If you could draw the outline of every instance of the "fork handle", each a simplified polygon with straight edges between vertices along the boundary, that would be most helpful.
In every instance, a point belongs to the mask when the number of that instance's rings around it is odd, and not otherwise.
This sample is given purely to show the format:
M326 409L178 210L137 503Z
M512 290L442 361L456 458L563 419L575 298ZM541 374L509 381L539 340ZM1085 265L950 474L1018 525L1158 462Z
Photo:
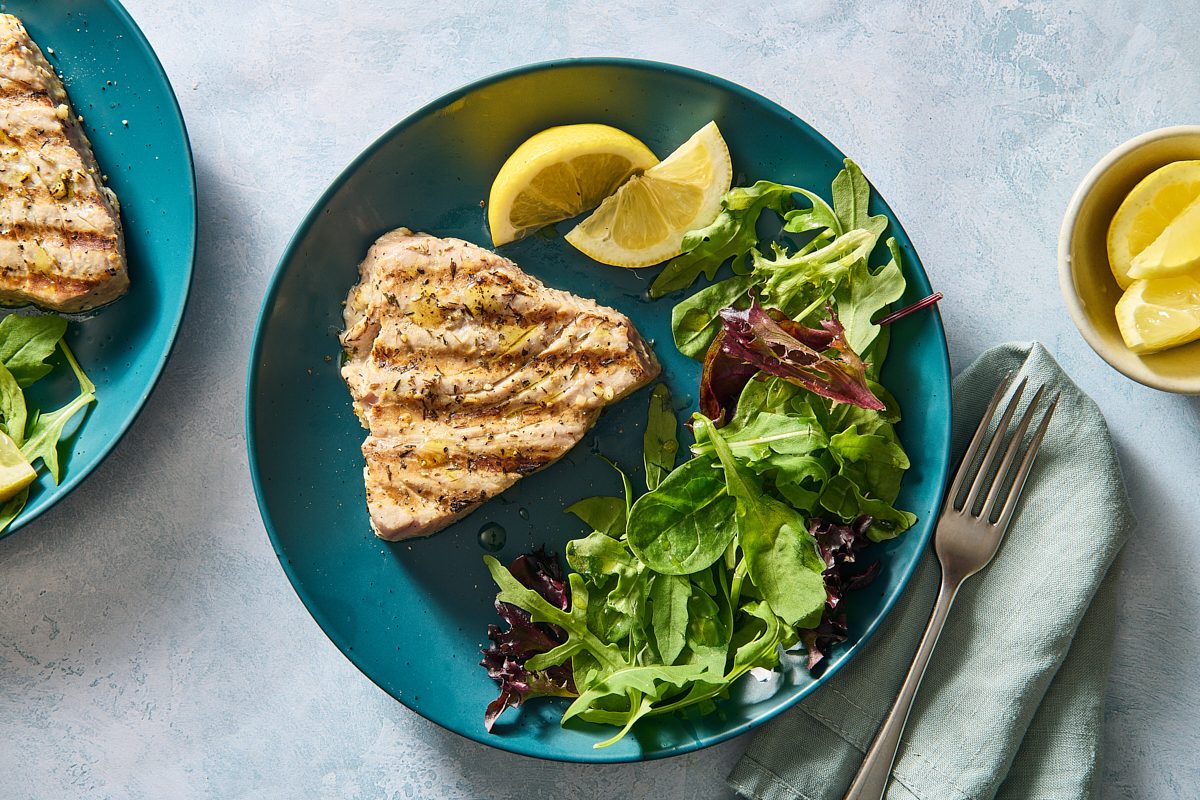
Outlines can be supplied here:
M904 728L916 693L962 580L949 578L944 573L934 608L913 660L895 701L885 718L843 800L881 800L885 792Z

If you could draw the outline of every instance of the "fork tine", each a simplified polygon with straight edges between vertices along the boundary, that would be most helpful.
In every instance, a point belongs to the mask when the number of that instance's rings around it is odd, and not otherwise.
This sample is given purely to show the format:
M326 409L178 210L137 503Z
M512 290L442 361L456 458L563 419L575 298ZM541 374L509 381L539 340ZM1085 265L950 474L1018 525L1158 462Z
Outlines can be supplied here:
M1009 426L1021 399L1023 392L1027 385L1028 377L1024 377L1017 386L997 426L992 439L984 455L966 498L962 507L962 512L968 515L972 515L972 509L979 494L987 482L991 469Z
M1005 392L1009 386L1012 373L1008 371L1002 380L982 417L981 421L975 431L952 482L946 498L948 508L956 507L957 498L970 467L981 445L989 424Z
M1008 526L1028 475L1047 430L1062 393L1057 393L1049 405L1033 437L1024 457L1021 462L1000 515L995 525L1003 532Z
M1013 434L1000 465L995 474L995 478L985 500L981 514L981 518L986 521L990 519L993 509L1001 494L1007 475L1026 434L1046 388L1043 383L1037 390L1024 413L1016 430Z

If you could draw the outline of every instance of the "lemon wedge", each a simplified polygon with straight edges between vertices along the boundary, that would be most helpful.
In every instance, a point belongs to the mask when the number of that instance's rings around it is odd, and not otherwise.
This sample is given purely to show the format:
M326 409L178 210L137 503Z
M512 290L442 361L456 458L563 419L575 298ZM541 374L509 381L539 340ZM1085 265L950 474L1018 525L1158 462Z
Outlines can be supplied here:
M6 501L10 499L36 479L36 472L27 461L21 451L12 438L0 430L0 502Z
M1200 278L1188 274L1173 277L1133 281L1115 307L1118 327L1127 346L1136 353L1143 354L1152 353L1200 339Z
M1110 266L1117 283L1125 290L1136 279L1131 273L1135 258L1159 239L1170 225L1200 197L1200 160L1173 162L1153 172L1136 185L1119 207L1110 224L1107 241Z
M594 260L614 266L634 268L654 265L681 253L685 232L711 224L720 210L720 198L729 190L732 179L732 166L728 149L715 123L710 122L664 160L629 180L566 236L567 241Z
M520 145L504 163L492 185L488 201L488 222L494 246L499 246L523 237L546 225L570 218L597 206L632 176L657 164L659 160L640 140L618 129L603 124L577 124L550 128L535 135Z
M1175 218L1151 244L1133 258L1129 272L1130 277L1137 279L1160 278L1187 273L1200 268L1200 196Z

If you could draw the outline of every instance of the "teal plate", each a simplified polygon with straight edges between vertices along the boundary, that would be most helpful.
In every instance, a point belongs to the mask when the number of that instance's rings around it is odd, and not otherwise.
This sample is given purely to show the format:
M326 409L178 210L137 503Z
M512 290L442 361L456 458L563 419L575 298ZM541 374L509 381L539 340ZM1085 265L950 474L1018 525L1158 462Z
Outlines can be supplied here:
M668 65L635 61L584 59L533 65L474 83L428 105L385 134L349 166L313 208L286 249L264 301L250 357L247 404L247 436L250 467L265 524L283 567L310 613L338 648L375 683L412 710L466 738L522 754L560 760L600 762L633 761L685 753L741 734L792 705L850 660L893 605L928 542L947 471L950 415L949 362L938 314L916 314L897 324L884 376L906 413L899 432L913 460L898 504L920 515L918 527L875 551L883 565L878 579L848 603L853 639L836 650L823 677L790 662L775 682L744 681L710 716L647 718L616 746L592 749L613 731L585 723L558 724L566 701L538 701L505 713L490 736L483 728L484 707L498 692L477 661L488 623L496 622L493 586L481 560L480 528L496 522L508 533L499 557L506 561L542 543L561 554L565 542L586 532L562 508L588 495L620 492L616 475L595 453L604 453L641 481L641 438L649 392L646 388L606 411L589 436L560 462L521 482L465 519L429 539L390 544L372 536L362 487L361 429L338 371L342 303L368 247L381 234L400 225L490 246L482 202L501 163L523 139L551 125L600 121L628 130L663 156L710 120L716 120L731 149L737 185L763 177L826 191L844 156L796 116L754 93L715 77ZM623 270L596 265L557 237L533 236L502 251L550 286L592 297L629 315L655 347L681 416L695 407L698 365L677 353L670 341L670 308L684 293L651 303L645 292L655 270ZM929 294L929 284L909 241L885 203L876 198L871 211L888 215L906 257L909 301Z
M44 471L32 488L29 502L6 533L12 533L35 518L79 484L105 457L136 418L168 359L183 312L191 281L196 229L196 195L191 155L183 119L165 73L141 31L118 3L99 0L7 0L4 11L19 17L63 79L76 113L81 114L98 162L121 203L131 283L129 293L110 305L71 321L67 341L97 388L97 402L62 446L63 481L57 487ZM50 410L74 396L78 390L68 369L60 368L32 389L31 406Z

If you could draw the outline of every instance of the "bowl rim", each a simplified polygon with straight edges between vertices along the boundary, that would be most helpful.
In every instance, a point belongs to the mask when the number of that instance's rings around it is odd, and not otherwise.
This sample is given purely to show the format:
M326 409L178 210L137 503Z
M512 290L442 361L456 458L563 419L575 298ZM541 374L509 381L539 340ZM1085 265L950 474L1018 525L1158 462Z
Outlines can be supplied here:
M1116 348L1099 334L1084 309L1083 303L1076 289L1071 253L1073 235L1079 220L1081 207L1100 179L1125 157L1153 143L1182 136L1200 136L1200 124L1179 124L1151 130L1133 137L1113 148L1088 171L1073 193L1065 211L1058 238L1057 259L1060 289L1069 314L1078 330L1092 350L1111 367L1127 377L1145 386L1167 392L1182 394L1200 394L1200 373L1191 378L1165 377L1144 366L1140 359L1131 366L1116 358Z

